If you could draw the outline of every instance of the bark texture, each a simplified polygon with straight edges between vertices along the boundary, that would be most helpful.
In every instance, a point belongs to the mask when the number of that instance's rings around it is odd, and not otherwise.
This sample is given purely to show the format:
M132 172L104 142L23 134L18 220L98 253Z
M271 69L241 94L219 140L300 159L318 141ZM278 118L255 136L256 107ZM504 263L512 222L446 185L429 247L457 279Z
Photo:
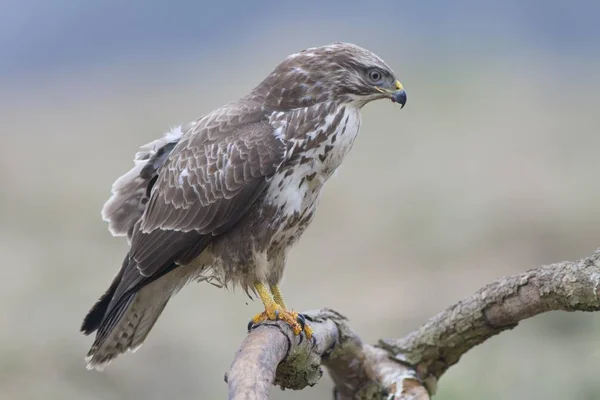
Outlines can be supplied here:
M316 342L308 342L301 337L295 337L284 322L268 322L252 330L241 345L227 377L230 399L268 400L272 384L289 389L299 389L316 384L322 375L321 366L326 367L335 382L333 398L337 400L365 399L425 400L435 393L438 380L448 368L457 363L465 352L498 333L516 327L519 321L547 311L555 310L574 311L600 311L600 248L592 256L576 262L561 262L497 280L433 317L419 328L402 338L380 340L376 347L363 343L341 314L329 309L309 312L305 314L315 333Z

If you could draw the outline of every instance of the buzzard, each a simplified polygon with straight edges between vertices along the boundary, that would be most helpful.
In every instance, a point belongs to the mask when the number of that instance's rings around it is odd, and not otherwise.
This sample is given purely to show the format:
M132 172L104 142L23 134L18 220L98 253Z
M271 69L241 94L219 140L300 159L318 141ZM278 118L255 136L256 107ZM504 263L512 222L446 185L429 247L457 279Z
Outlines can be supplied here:
M97 333L87 357L88 368L100 369L117 356L141 345L171 297L189 281L202 280L240 287L249 294L259 295L266 310L253 318L251 323L280 319L288 323L297 334L313 335L302 316L287 307L278 286L282 276L288 252L311 222L324 185L349 152L359 131L362 106L374 100L387 98L404 106L407 95L391 68L374 53L353 44L336 43L308 49L288 57L246 96L221 107L192 122L172 130L161 138L143 146L135 156L133 168L114 182L112 195L103 208L102 215L113 235L128 237L130 248L110 286L85 317L81 329L84 334Z

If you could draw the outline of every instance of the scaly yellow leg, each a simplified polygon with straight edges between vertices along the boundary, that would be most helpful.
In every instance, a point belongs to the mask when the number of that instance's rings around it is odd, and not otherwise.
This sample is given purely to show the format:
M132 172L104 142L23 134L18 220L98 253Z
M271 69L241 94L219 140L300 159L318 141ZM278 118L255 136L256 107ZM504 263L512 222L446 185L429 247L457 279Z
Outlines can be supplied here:
M273 296L274 301L282 307L282 308L287 310L283 297L279 288L278 285L274 284L276 285L270 285L270 289Z
M255 286L256 291L264 305L266 309L273 307L273 303L275 303L275 302L271 293L264 284L260 282L256 282L254 286Z
M309 340L312 338L312 329L304 322L304 318L299 316L297 312L287 310L281 293L277 285L270 286L271 291L261 282L254 283L255 290L265 307L265 311L256 315L252 320L249 329L251 328L251 325L258 324L267 320L273 320L271 321L281 320L287 323L292 329L295 335L299 335L303 330Z

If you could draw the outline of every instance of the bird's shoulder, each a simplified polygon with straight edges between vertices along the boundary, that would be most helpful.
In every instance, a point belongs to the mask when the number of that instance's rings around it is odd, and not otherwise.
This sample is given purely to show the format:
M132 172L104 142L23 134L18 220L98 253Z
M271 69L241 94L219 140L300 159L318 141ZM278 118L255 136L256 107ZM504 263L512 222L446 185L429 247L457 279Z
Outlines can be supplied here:
M133 158L134 166L113 183L111 196L104 205L102 211L102 218L108 222L111 233L117 236L126 235L131 238L134 226L146 210L152 191L160 180L166 180L172 183L178 183L186 179L186 174L205 174L204 178L212 177L211 181L217 181L224 177L223 171L234 166L228 160L254 162L257 155L262 157L263 169L270 163L274 164L281 162L283 145L279 139L274 138L274 129L266 123L268 117L257 105L251 102L239 101L227 104L186 124L172 128L161 137L141 146ZM251 150L255 157L249 158L241 155ZM187 165L196 163L192 168L185 169ZM221 172L216 171L220 166Z
M220 108L200 119L182 127L183 134L162 165L158 168L151 188L148 203L141 221L140 228L144 233L157 229L170 229L182 231L194 230L213 233L230 219L228 215L233 210L244 211L264 189L265 180L276 173L286 159L287 147L267 114L259 107L249 102L237 102Z

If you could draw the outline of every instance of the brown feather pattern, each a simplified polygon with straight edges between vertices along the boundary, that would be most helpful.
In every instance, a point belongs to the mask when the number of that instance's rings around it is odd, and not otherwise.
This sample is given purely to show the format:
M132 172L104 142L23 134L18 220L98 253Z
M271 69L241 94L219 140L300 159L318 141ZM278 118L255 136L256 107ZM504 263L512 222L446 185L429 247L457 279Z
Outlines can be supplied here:
M255 281L276 285L281 278L288 250L311 222L324 184L351 148L360 126L360 110L367 102L386 97L368 81L366 71L377 67L385 78L382 87L395 88L394 72L376 55L355 45L337 43L332 45L309 49L288 57L254 89L241 99L225 105L147 145L136 155L134 168L114 183L112 197L106 203L102 214L113 234L129 236L131 246L119 272L110 287L85 318L81 331L87 334L98 331L88 357L88 366L99 368L120 354L140 345L172 295L190 280L216 280L238 284L248 293Z

